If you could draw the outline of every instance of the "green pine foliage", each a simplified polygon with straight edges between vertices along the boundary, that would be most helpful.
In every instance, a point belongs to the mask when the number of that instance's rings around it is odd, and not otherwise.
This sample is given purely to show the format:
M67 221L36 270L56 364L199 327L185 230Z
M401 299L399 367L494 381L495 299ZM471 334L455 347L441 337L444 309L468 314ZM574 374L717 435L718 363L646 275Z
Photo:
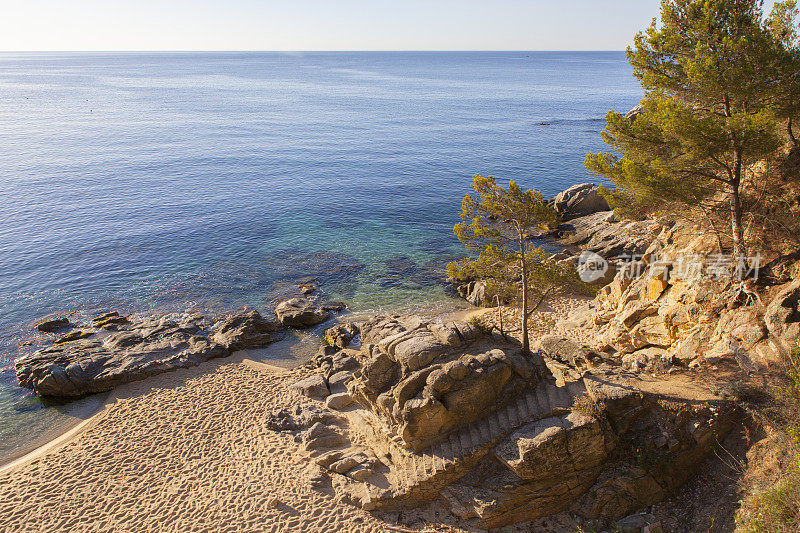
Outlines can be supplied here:
M786 134L795 146L800 146L800 142L794 130L800 108L800 40L798 36L798 30L797 19L800 14L795 0L788 0L781 2L776 2L766 22L766 26L774 40L774 46L776 81L773 93L773 107L777 117L786 123Z
M607 127L602 137L614 152L587 155L586 166L589 171L607 178L617 185L615 203L646 211L663 211L681 207L697 208L727 222L726 235L735 254L746 254L745 218L749 209L743 193L752 165L773 156L782 145L777 123L795 112L789 81L797 79L798 73L793 51L797 41L792 22L796 9L793 1L779 2L770 17L765 17L759 0L662 0L660 21L654 20L649 28L636 35L634 45L627 52L628 59L645 92L641 113L629 119L611 110L607 115Z
M549 230L559 222L558 214L544 199L538 191L522 189L512 180L507 190L501 187L492 176L485 177L477 175L472 178L476 196L466 195L462 204L461 222L455 225L454 232L461 242L476 255L448 265L448 276L456 281L481 280L486 281L486 296L492 300L520 302L522 312L521 325L523 349L529 352L528 318L548 298L571 288L580 287L581 283L574 267L550 260L545 252L529 243L529 236Z

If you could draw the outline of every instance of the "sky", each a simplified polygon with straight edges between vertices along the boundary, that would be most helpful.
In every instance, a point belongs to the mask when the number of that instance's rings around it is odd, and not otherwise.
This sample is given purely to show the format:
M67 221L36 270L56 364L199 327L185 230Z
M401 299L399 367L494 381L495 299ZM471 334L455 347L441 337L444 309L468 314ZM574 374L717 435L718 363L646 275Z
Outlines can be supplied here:
M644 28L658 13L660 0L266 0L0 0L0 51L129 51L238 50L289 51L331 50L624 50L638 30Z

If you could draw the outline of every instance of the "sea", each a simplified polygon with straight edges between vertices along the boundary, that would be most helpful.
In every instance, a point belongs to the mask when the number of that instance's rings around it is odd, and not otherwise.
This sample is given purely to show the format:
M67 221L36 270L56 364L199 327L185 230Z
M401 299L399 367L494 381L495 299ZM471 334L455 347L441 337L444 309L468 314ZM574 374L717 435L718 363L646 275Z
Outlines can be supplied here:
M298 281L314 280L324 298L343 301L357 314L420 309L433 312L463 305L442 280L446 263L466 253L451 232L474 174L494 175L503 185L512 180L550 196L578 182L599 181L584 169L585 154L608 149L601 138L607 110L628 111L643 95L622 52L325 52L269 53L216 52L212 53L0 53L0 459L13 457L58 433L101 402L99 395L67 404L44 402L16 384L13 361L33 349L25 344L37 336L31 326L41 319L74 313L83 318L108 310L140 314L195 311L217 316L249 306L269 315L278 300L295 292ZM301 360L314 351L320 341L314 332L293 335L263 352L260 357L283 362Z

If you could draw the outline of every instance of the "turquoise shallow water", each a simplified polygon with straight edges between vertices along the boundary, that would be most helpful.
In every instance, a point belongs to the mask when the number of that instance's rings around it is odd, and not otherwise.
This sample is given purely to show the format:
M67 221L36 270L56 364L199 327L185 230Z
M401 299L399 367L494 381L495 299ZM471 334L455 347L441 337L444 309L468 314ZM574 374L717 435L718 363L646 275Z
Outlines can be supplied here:
M551 194L588 178L582 164L586 152L604 148L599 135L607 109L628 110L641 96L622 53L507 53L335 53L71 54L0 54L0 319L0 454L42 435L64 418L58 408L46 407L15 384L12 362L35 319L67 310L161 311L195 309L221 313L247 305L265 309L299 278L314 277L331 297L345 300L357 312L452 303L438 279L445 263L461 250L451 231L473 173L493 174Z

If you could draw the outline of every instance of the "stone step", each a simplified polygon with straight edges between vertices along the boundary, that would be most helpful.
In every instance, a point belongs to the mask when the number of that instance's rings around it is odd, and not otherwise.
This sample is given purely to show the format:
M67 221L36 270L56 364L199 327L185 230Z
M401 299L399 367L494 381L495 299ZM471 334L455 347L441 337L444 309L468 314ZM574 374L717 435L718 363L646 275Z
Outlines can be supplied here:
M481 436L482 441L487 442L491 439L492 434L490 425L488 419L485 417L480 420L476 424L478 429Z
M516 404L516 409L519 413L520 421L528 421L530 417L530 414L528 409L527 402L524 396L522 396L517 399Z
M462 451L460 439L458 438L456 434L452 434L446 439L449 441L453 456L456 458L463 455L463 451Z
M507 432L514 428L515 426L510 417L510 413L507 407L496 412L499 420L499 424L503 433Z
M443 457L435 452L435 449L432 454L433 459L434 471L441 471L446 468L447 464Z
M485 417L489 430L490 439L496 435L501 434L501 430L498 419L496 413L492 413Z
M419 466L420 458L417 454L412 454L407 474L410 485L414 485L419 483L424 480L424 476L419 476L420 468Z
M480 433L479 424L474 423L469 425L468 429L469 431L471 442L475 445L479 445L485 442Z
M462 459L470 456L486 445L492 445L525 424L550 416L556 408L570 408L572 397L567 387L557 387L550 383L542 383L533 390L511 402L504 407L451 434L435 444L423 453L404 453L404 458L395 465L396 482L401 486L409 489L453 467Z
M517 408L516 402L512 401L503 409L508 419L509 424L511 429L518 427L522 423L524 423L524 418L521 419L520 414Z
M562 387L558 387L559 407L564 408L570 408L572 404L572 396L567 386Z
M416 470L418 480L422 480L427 479L432 476L433 472L433 462L431 456L427 455L419 455L417 458L417 472Z
M455 456L452 449L449 439L444 439L435 446L436 452L440 454L445 460L452 461Z
M534 416L538 416L542 413L543 409L537 400L536 392L530 392L524 397L528 407L529 413L531 413L531 418Z
M548 395L547 391L551 386L544 384L537 387L536 392L537 400L541 408L540 415L544 417L548 416L552 411L552 409L549 395Z
M462 454L470 454L474 448L472 440L468 426L457 433L461 446L462 450Z

